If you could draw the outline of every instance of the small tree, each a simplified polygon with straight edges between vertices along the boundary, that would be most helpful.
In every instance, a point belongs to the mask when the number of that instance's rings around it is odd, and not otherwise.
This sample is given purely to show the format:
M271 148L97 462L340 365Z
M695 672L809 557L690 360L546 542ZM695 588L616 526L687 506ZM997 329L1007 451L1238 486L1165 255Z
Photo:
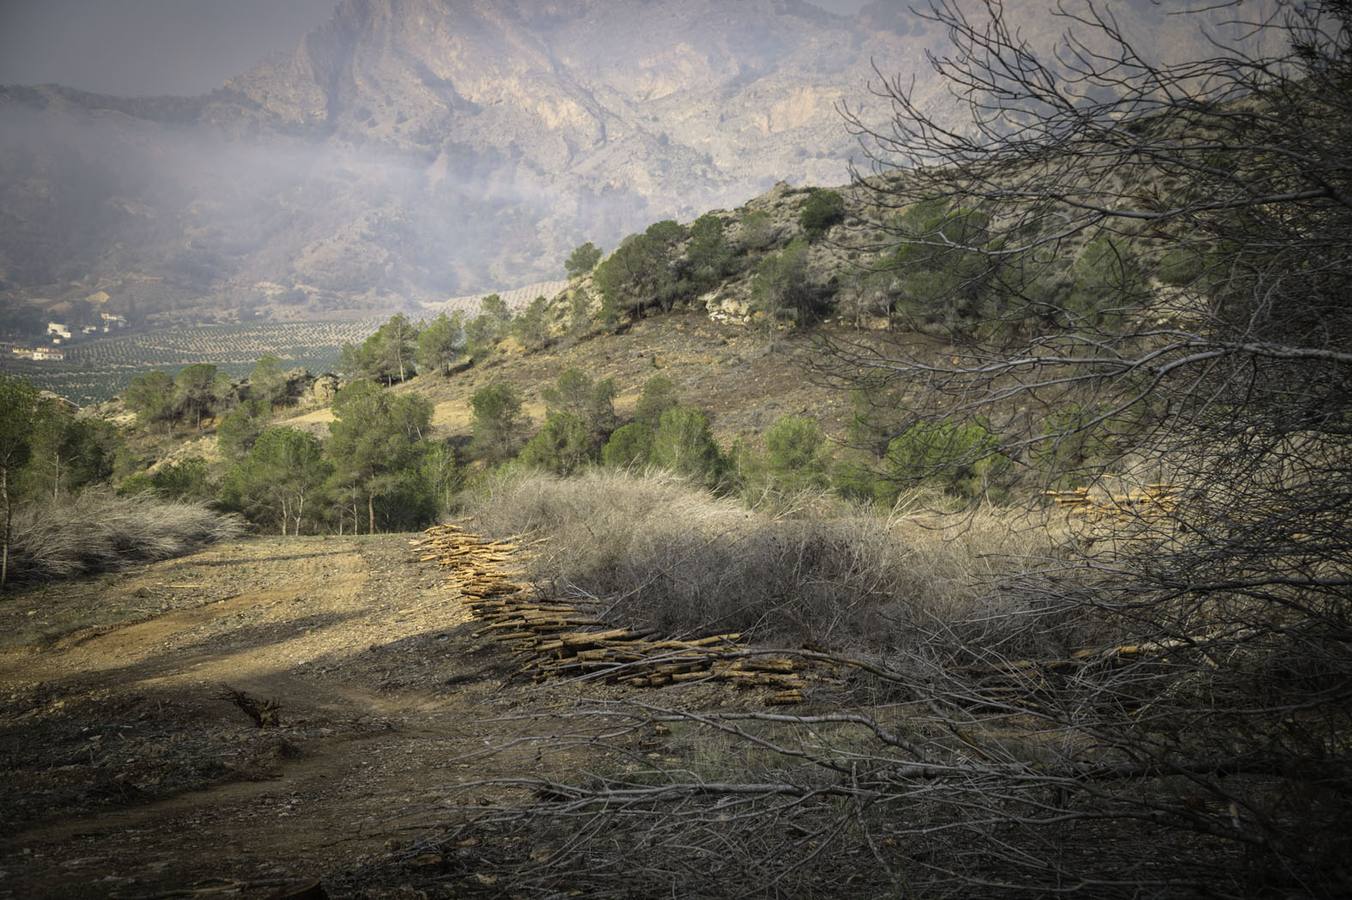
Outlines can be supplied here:
M55 500L64 492L74 492L86 485L107 480L113 471L118 442L115 428L109 423L94 419L75 417L59 402L47 401L38 403L32 432L30 458L21 475L25 493L31 496L49 496Z
M167 499L182 501L205 501L213 498L215 491L210 480L208 466L205 460L200 457L188 457L183 459L161 465L158 469L149 475L147 486L157 494Z
M724 468L723 456L712 434L707 413L695 408L678 406L663 412L649 458L654 466L711 483L718 479Z
M808 244L799 239L791 242L782 252L768 256L762 261L752 285L753 302L757 310L765 314L770 328L775 329L779 321L786 320L797 323L805 322L815 311L817 293L810 283L808 268Z
M917 422L889 443L884 462L886 479L894 486L885 499L895 499L896 493L906 485L929 481L939 484L949 493L966 498L979 497L1001 487L997 479L1009 469L1009 459L1000 453L1000 439L982 421L958 422Z
M156 370L133 377L123 396L126 406L135 414L142 425L148 427L160 422L170 425L176 417L175 392L174 379L166 373Z
M667 376L659 374L650 377L642 389L634 411L634 421L647 425L653 432L659 427L661 418L666 411L679 405L680 400L678 391L673 381Z
M249 376L249 398L266 404L270 408L275 405L283 403L289 399L287 379L279 358L275 356L269 355L258 359Z
M460 486L462 478L462 472L457 460L454 448L443 440L436 442L427 442L421 456L419 467L422 478L431 494L435 498L438 513L442 513L451 509L454 495Z
M32 431L37 411L38 393L27 382L7 376L0 376L0 500L4 505L4 522L3 545L0 549L0 588L7 583L12 530L15 477L29 457Z
M814 189L809 194L800 212L799 223L810 241L816 241L826 234L831 228L845 220L846 214L845 200L839 192L823 189Z
M213 413L220 398L220 385L217 381L217 367L209 364L193 364L180 369L174 379L174 399L176 407L183 411L184 415L193 421L197 430L201 429L203 419Z
M332 472L332 466L325 458L321 444L316 437L299 429L275 427L266 429L258 438L245 458L238 463L227 477L223 492L227 503L242 510L255 521L275 521L281 535L301 533L308 507Z
M577 368L570 368L561 373L555 385L543 391L543 398L549 411L573 416L583 423L593 447L598 447L615 427L616 419L613 403L617 390L614 380L609 378L597 382Z
M407 469L416 469L416 458L431 417L431 403L421 396L391 394L370 381L358 381L345 386L334 400L335 421L330 424L330 439L325 449L333 467L332 484L336 492L353 499L354 504L364 497L369 534L376 530L376 501L392 494L401 484L396 476ZM359 515L354 508L354 530L358 530Z
M395 314L364 343L364 360L367 366L366 377L379 379L388 383L396 380L402 382L412 375L417 350L418 330L403 314Z
M423 328L418 335L416 357L419 370L425 372L447 373L464 347L465 338L462 312L458 311L449 316L444 312Z
M537 296L512 322L513 333L526 349L538 349L548 344L549 336L547 317L549 300L543 296Z
M1064 324L1075 326L1103 327L1108 321L1149 302L1151 292L1137 256L1126 241L1102 235L1089 242L1077 257L1071 268L1073 283L1067 295L1058 305L1057 313L1067 320Z
M269 419L270 407L266 401L260 398L251 398L242 402L223 417L217 427L217 439L222 455L229 460L238 460L246 455L259 435L265 428Z
M496 344L506 335L511 319L511 312L498 294L490 294L481 300L480 314L468 322L465 327L467 353L476 361L482 360L491 354Z
M493 293L481 299L481 314L487 316L502 326L506 326L511 321L512 315L507 303L500 295Z
M771 216L763 210L757 210L747 214L741 219L738 242L743 251L763 251L774 245L778 237L778 231Z
M690 285L678 276L678 247L687 237L687 230L675 221L667 220L652 224L644 233L628 237L596 270L594 280L603 295L616 311L642 315L648 308L656 306L669 311L677 301L689 295Z
M505 382L495 382L477 390L470 400L473 413L471 451L477 457L493 464L504 462L512 458L521 444L527 423L522 415L522 399L515 387Z
M601 460L606 467L624 469L636 469L647 465L650 459L655 437L654 429L644 422L632 422L615 430L602 449Z
M562 475L572 474L592 460L594 452L594 442L588 425L579 415L566 412L551 412L547 417L543 428L525 444L519 458L523 464Z
M725 226L721 218L713 214L705 214L693 222L689 231L690 236L683 265L685 279L689 280L691 294L698 294L717 286L732 269L734 256L733 251L725 236Z
M814 488L825 488L829 483L828 462L825 456L825 437L817 423L811 419L793 416L784 416L777 420L765 434L767 474L779 489L789 492Z
M574 340L584 336L591 330L593 323L593 318L591 310L592 297L586 290L579 288L572 292L569 301L568 336Z
M589 241L579 246L573 250L566 262L565 267L568 277L573 280L592 272L603 256L601 249Z

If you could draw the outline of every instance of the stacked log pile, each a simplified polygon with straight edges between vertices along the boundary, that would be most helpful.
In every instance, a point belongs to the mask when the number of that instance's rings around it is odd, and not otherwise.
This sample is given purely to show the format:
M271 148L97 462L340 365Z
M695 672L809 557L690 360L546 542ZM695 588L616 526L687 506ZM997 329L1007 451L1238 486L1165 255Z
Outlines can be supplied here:
M1057 507L1073 514L1095 519L1129 518L1138 515L1148 517L1166 514L1177 508L1178 490L1171 484L1150 484L1141 489L1124 493L1110 493L1100 497L1091 496L1089 488L1081 487L1065 490L1045 490L1044 495Z
M618 684L654 687L698 681L719 681L745 688L759 687L771 690L766 702L772 705L801 703L805 684L797 659L773 655L728 659L728 653L746 649L737 632L692 639L666 639L650 630L613 627L569 603L540 597L530 585L521 582L510 566L522 548L509 542L487 540L451 523L428 528L422 539L410 542L424 564L434 562L446 570L476 620L484 623L479 635L504 643L525 657L519 674L536 679L584 676Z

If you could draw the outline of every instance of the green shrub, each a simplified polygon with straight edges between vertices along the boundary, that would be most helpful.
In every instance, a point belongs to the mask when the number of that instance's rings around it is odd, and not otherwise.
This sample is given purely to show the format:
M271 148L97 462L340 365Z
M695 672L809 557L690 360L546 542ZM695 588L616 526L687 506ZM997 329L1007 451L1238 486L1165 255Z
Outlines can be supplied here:
M618 428L610 437L602 450L602 461L605 466L618 469L641 468L648 464L651 456L655 435L653 428L645 422L636 421Z
M664 412L654 438L650 459L654 466L709 483L716 482L723 472L725 464L722 454L712 435L707 413L695 408L678 406Z
M819 293L810 280L808 268L808 248L806 242L798 238L778 253L769 255L762 260L752 284L752 298L755 308L767 315L771 323L786 320L802 323L815 315Z
M463 350L465 342L463 312L457 311L452 315L442 314L422 328L418 335L416 354L418 368L422 372L447 372Z
M1148 297L1149 289L1138 259L1126 241L1099 236L1085 246L1071 267L1073 286L1061 302L1068 317L1069 326L1096 326L1119 318L1131 309L1140 306Z
M635 407L634 420L645 424L651 429L655 431L660 424L662 414L679 404L679 395L674 382L667 376L659 374L650 377L644 385Z
M471 398L472 424L471 454L492 464L504 462L514 457L524 438L527 423L522 414L522 399L515 386L504 382L495 382L477 390Z
M215 487L210 481L208 464L201 457L189 457L179 461L167 463L159 467L150 477L151 485L155 493L166 500L185 501L207 501L215 496Z
M741 221L739 233L739 243L743 251L761 251L767 249L776 242L777 232L772 217L765 211L755 211L744 216Z
M594 282L614 312L641 315L648 307L656 305L668 311L679 301L691 297L692 285L679 276L677 247L687 238L687 230L675 221L669 220L653 224L644 233L628 237L595 269Z
M542 429L526 443L519 457L521 463L536 469L562 475L573 474L592 460L593 447L592 434L586 422L578 415L568 412L550 412Z
M589 241L574 249L564 265L569 279L578 278L591 272L601 260L603 253L594 243Z
M242 402L223 417L217 427L218 443L223 456L229 460L237 460L246 455L267 424L271 408L265 400L252 398Z
M825 437L815 421L803 417L783 416L765 432L767 474L779 489L786 492L825 488L829 483L825 453Z
M586 428L594 448L599 448L607 436L615 428L616 418L613 403L617 390L613 379L607 378L597 382L578 368L569 368L560 374L555 384L542 392L542 396L550 413L565 413L576 417Z
M800 212L799 223L809 238L814 241L825 235L834 226L844 221L846 213L844 198L838 192L822 189L814 189L809 194Z
M832 489L843 498L860 503L872 503L879 500L895 500L895 493L891 485L880 479L876 471L865 460L855 457L848 457L835 463L832 467L830 475Z
M981 422L918 422L889 443L884 461L885 478L893 486L881 499L891 501L906 486L928 481L959 497L971 498L1000 492L999 478L1009 469L1009 459L999 453L1000 439Z
M1158 264L1157 275L1160 281L1168 285L1179 287L1191 285L1199 278L1204 270L1203 256L1194 250L1186 248L1174 248L1164 253Z

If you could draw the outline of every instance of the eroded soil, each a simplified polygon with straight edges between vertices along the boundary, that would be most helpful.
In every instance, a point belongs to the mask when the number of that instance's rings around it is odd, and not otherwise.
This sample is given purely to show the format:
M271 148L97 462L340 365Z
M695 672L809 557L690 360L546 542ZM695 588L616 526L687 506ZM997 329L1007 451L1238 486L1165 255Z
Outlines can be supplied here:
M265 895L358 866L369 868L454 819L454 807L488 801L465 783L498 776L569 775L586 760L585 734L557 735L547 748L538 740L540 715L573 703L568 686L537 688L512 682L513 659L501 646L474 636L475 626L442 573L418 563L405 535L251 540L117 575L30 591L0 602L0 897ZM261 729L221 695L224 685L281 703L280 726ZM399 895L399 884L364 888Z

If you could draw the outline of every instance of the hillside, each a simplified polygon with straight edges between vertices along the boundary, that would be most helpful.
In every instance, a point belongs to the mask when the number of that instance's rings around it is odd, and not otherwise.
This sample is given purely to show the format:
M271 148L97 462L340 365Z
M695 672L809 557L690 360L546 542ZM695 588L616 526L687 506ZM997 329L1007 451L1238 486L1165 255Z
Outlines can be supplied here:
M487 384L502 380L520 386L526 397L525 410L537 427L546 414L541 394L564 369L578 368L597 378L614 378L619 389L615 408L622 417L631 414L644 381L659 373L673 380L684 399L710 411L715 434L723 441L758 434L781 415L807 415L821 419L832 433L842 434L849 417L848 401L836 389L801 378L803 353L811 352L813 336L803 335L785 341L772 352L763 337L738 326L712 322L702 313L681 313L642 320L621 334L600 336L568 347L555 347L532 353L507 353L487 364L447 378L425 375L392 390L424 396L434 403L434 436L462 440L469 436L471 394ZM333 417L329 408L278 422L321 431Z
M32 325L54 306L106 290L110 309L140 320L351 317L556 278L568 250L587 239L612 247L621 236L667 216L688 219L709 208L734 206L777 181L820 184L843 181L848 160L860 154L837 109L846 103L870 124L884 124L891 110L868 93L875 62L884 73L906 75L943 36L882 2L852 18L833 16L799 0L657 4L633 0L569 0L548 5L464 0L348 0L290 56L262 65L203 97L126 99L51 87L0 87L0 283L8 329ZM1122 7L1124 28L1158 33L1162 11L1148 2ZM1160 51L1197 46L1200 35L1185 31L1153 38ZM920 85L933 108L948 109L945 93ZM1030 39L1053 33L1044 20L1029 18Z

